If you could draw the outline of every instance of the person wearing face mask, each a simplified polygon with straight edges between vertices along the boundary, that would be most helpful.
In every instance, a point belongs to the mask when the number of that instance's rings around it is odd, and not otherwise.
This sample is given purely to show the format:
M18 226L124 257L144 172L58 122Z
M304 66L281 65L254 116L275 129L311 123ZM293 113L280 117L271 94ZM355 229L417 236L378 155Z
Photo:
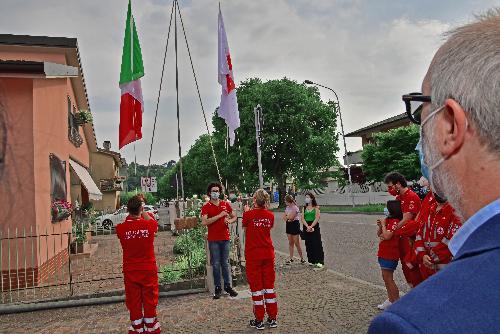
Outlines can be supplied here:
M400 236L399 243L401 264L404 276L409 286L413 288L419 284L422 280L418 266L409 259L410 255L414 253L413 246L413 242L419 227L415 220L420 210L421 204L419 196L408 187L406 179L402 174L395 172L388 173L384 180L388 188L389 193L394 196L401 202L401 209L403 217L398 224L395 234ZM397 233L401 228L404 231Z
M435 273L439 270L443 269L445 265L452 261L452 255L448 248L449 242L458 229L462 224L460 220L455 214L454 210L449 203L438 195L434 193L435 202L431 205L429 214L427 219L417 233L415 244L415 251L420 268L421 275L424 280Z
M499 319L500 301L500 217L500 96L499 92L500 72L500 9L495 9L477 17L475 21L447 33L447 41L437 50L422 84L422 93L414 93L403 96L409 118L420 126L421 134L419 147L422 172L429 180L432 190L440 197L446 200L464 222L447 245L454 259L446 266L403 297L382 314L375 318L369 328L369 334L388 333L500 333Z
M212 266L215 289L214 299L219 299L222 293L221 280L221 267L224 284L224 290L232 297L239 295L231 286L231 275L229 263L230 240L229 225L235 222L237 218L231 207L230 203L220 200L220 196L222 187L219 183L210 183L207 188L207 193L210 197L210 201L203 205L201 212L202 220L202 224L208 227L208 240L210 255L210 262Z
M302 237L305 239L306 251L309 264L319 269L322 269L324 265L324 254L319 223L320 215L320 210L313 194L309 192L305 194L305 202L306 206L302 209L301 222L303 226Z

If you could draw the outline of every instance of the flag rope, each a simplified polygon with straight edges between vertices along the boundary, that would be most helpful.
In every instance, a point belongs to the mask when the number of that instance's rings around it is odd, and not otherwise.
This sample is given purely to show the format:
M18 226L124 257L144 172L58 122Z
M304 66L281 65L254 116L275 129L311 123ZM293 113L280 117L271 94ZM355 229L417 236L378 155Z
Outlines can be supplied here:
M203 104L196 75L192 58L187 37L185 28L183 22L182 15L178 6L177 8L184 36L188 53L189 58L193 74L196 88L203 115L206 128L209 135L209 140L214 160L217 171L220 184L223 184L217 159L214 148L212 139L212 135L208 125L206 114ZM177 2L177 0L174 1Z
M171 12L169 25L167 37L165 50L163 60L162 71L161 73L160 84L158 92L158 96L156 106L153 130L150 148L148 162L147 175L145 176L149 177L150 166L154 139L158 113L160 99L165 69L166 60L170 34L171 30L172 19L174 11L174 4L173 2Z

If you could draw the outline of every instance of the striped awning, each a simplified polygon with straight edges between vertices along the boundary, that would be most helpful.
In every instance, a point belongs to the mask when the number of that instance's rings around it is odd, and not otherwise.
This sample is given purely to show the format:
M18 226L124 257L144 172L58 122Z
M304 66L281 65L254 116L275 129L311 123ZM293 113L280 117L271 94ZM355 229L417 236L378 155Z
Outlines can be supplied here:
M89 199L94 200L102 200L102 194L90 175L86 168L81 165L75 161L69 160L71 167L81 181L83 185L89 193Z

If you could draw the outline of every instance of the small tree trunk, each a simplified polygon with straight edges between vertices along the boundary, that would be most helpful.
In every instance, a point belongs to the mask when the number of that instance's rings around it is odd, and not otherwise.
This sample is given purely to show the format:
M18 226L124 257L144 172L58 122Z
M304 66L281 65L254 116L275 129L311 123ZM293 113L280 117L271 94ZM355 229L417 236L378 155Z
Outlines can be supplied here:
M279 206L282 207L283 207L285 203L286 187L286 175L283 175L278 178L278 183L279 201Z

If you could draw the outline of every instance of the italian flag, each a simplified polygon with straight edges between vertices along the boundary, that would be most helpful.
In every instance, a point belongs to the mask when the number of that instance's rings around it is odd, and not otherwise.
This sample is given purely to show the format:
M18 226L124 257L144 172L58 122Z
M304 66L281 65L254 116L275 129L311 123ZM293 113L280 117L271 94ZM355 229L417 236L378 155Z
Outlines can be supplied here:
M119 149L130 143L142 138L142 115L144 108L140 78L144 76L144 70L141 49L131 8L131 2L129 0L125 32L119 85L121 90L120 116L119 133Z

